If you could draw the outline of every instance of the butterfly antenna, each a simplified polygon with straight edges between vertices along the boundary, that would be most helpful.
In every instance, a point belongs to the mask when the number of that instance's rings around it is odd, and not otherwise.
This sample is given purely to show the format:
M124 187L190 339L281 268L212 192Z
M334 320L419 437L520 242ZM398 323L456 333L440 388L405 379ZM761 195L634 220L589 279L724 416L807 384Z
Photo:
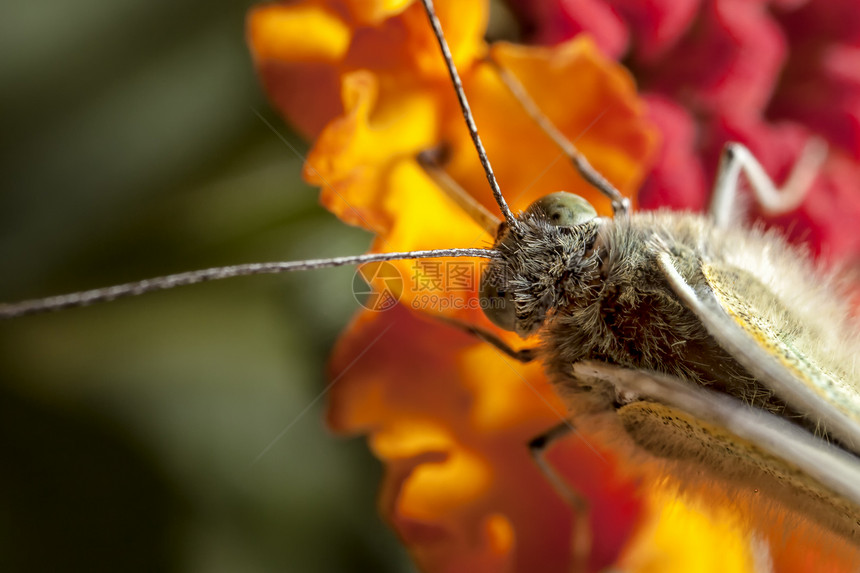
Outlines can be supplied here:
M433 5L432 0L421 0L440 48L460 106L465 121L475 148L477 152L493 194L503 216L510 227L514 229L520 228L518 222L503 196L481 140L458 73L454 64L452 56Z
M27 300L15 303L0 303L0 320L111 301L121 298L141 295L146 293L199 283L242 276L265 274L278 274L286 272L378 262L427 258L456 257L496 258L497 252L491 249L442 249L421 251L369 254L302 261L253 263L219 267L186 272L101 288L38 299Z

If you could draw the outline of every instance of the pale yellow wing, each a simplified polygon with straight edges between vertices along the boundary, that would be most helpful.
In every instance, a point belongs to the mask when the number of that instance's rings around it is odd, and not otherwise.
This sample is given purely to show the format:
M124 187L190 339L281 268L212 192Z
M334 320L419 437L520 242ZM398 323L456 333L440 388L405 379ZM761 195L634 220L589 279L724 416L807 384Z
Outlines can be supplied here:
M670 463L691 462L695 467L687 477L693 479L718 478L735 490L759 491L851 539L860 534L860 461L853 455L825 442L799 427L768 412L748 406L737 399L655 373L625 369L596 362L585 362L574 365L575 376L584 379L598 379L612 384L622 395L635 396L635 400L622 406L616 411L627 432L638 446Z
M812 420L824 431L838 439L844 446L855 453L860 453L860 397L856 386L841 377L840 373L827 370L792 345L791 333L803 327L799 324L794 324L787 309L780 325L774 318L772 309L757 308L755 301L762 299L751 290L767 288L744 270L703 263L701 269L707 284L694 290L675 268L670 255L661 252L658 256L658 262L671 287L681 300L700 320L711 336L766 387L795 410Z

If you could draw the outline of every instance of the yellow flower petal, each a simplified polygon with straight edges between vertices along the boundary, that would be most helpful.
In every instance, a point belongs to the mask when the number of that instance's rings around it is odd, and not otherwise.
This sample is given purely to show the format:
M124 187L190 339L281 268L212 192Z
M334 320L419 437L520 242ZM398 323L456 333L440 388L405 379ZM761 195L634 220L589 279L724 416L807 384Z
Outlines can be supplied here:
M653 509L650 524L646 526L627 548L625 556L619 564L623 569L640 573L720 573L728 571L735 573L756 573L750 534L739 523L738 516L729 511L706 511L696 508L695 503L679 500L677 492L655 491L648 501Z
M355 22L364 25L374 25L378 24L386 19L399 14L410 5L413 3L413 0L355 0L346 2L346 6Z
M334 64L340 61L345 55L349 47L352 36L352 31L349 26L337 13L323 5L310 4L306 2L292 5L273 4L261 6L253 9L249 12L247 20L247 32L252 53L257 62L273 59L294 62L314 62Z

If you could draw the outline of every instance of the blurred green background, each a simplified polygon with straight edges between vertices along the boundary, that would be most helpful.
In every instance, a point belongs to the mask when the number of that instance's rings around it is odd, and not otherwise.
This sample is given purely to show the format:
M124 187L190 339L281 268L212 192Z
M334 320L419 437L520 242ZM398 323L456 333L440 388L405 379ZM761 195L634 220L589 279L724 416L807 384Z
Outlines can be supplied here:
M400 571L411 568L402 549L375 512L375 499L380 470L360 439L337 438L324 429L322 399L303 412L325 388L324 365L330 347L357 307L350 291L353 269L331 269L287 276L246 278L185 288L105 305L0 323L0 568L4 571ZM300 160L253 112L257 110L302 151L307 149L269 108L254 73L244 41L244 17L249 1L32 0L5 4L0 25L0 142L0 301L43 296L215 265L361 253L370 236L344 226L317 205L317 191L300 183Z

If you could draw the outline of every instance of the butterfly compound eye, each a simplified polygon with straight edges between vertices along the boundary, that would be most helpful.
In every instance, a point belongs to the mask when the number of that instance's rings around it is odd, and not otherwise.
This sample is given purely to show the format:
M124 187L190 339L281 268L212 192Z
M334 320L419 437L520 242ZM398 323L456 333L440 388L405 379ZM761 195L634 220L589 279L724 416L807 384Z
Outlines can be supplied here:
M480 297L481 307L485 315L492 323L501 328L510 331L514 331L516 322L515 307L512 293L499 286L497 276L493 273L485 273L481 280Z
M564 191L559 191L545 196L533 202L526 210L526 214L541 216L555 226L574 227L589 221L597 217L597 212L589 202L580 196Z

